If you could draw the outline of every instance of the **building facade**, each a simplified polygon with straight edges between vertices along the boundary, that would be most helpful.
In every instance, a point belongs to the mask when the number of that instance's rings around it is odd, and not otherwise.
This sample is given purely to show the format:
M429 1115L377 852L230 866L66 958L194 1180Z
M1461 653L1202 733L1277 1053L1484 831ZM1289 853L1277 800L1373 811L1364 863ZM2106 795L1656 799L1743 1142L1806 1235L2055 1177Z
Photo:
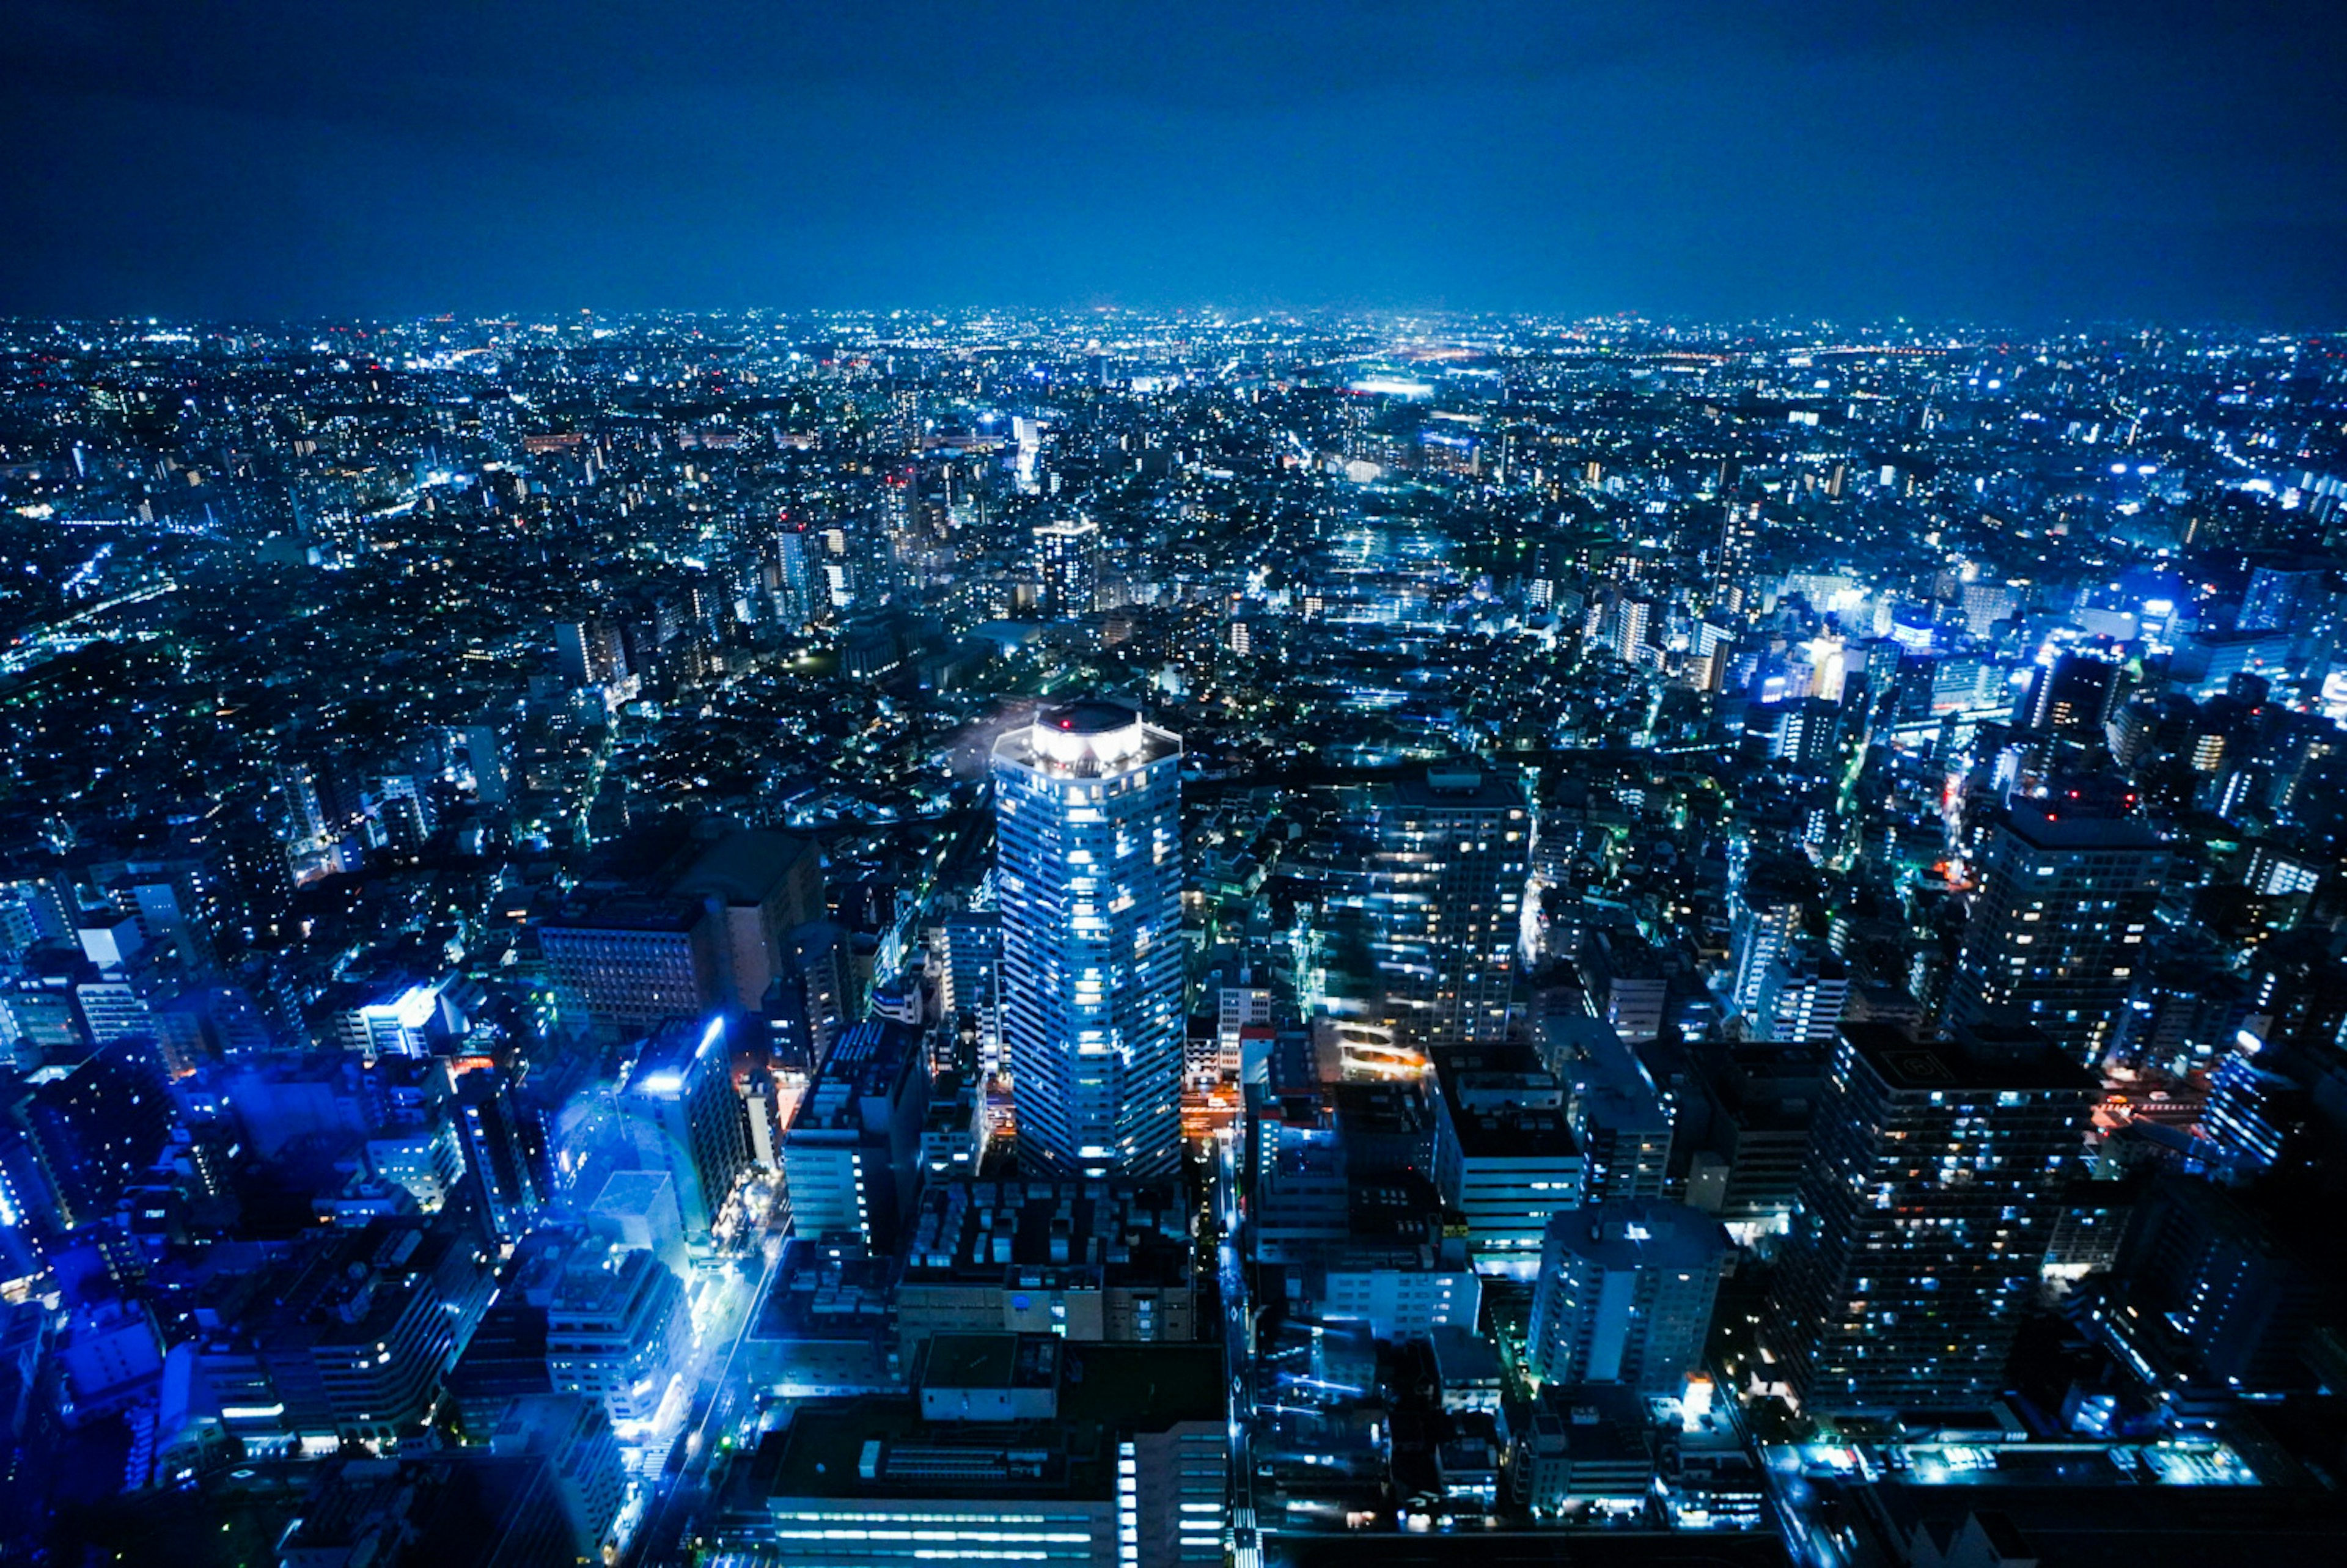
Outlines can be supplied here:
M2039 1030L1972 1030L1959 1040L1918 1043L1887 1024L1846 1025L1832 1058L1778 1295L1762 1339L1788 1393L1808 1410L1847 1411L1981 1408L2002 1390L2005 1361L2062 1213L2069 1180L2082 1172L2084 1132L2097 1089L2093 1079Z
M1389 1010L1409 1038L1434 1046L1504 1038L1516 967L1522 897L1531 857L1532 816L1521 784L1470 764L1442 764L1393 784L1378 804L1368 895L1377 927L1375 957Z
M1716 1218L1683 1204L1645 1200L1604 1202L1554 1215L1547 1229L1526 1346L1529 1365L1542 1383L1619 1383L1650 1395L1676 1394L1688 1373L1700 1369L1720 1278L1733 1253L1725 1229Z
M2018 1008L2081 1063L2097 1063L2115 1045L2120 1015L2149 956L2154 913L2170 858L2159 834L2140 819L2069 813L2050 803L2016 801L1992 825L1963 943L1951 982L1944 1019L1952 1030L1993 1018L2000 1009Z

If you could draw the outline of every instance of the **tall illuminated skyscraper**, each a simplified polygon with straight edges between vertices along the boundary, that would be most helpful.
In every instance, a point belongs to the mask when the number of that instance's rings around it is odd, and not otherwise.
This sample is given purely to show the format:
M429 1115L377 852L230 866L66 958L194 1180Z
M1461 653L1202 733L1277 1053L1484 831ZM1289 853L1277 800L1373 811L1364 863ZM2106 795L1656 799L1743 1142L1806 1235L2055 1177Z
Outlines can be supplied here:
M997 900L1001 917L1000 997L1022 1158L1051 1172L1147 1176L1171 1171L1179 1160L1179 1089L1184 1048L1178 737L1144 723L1137 711L1112 701L1081 700L1046 711L998 741L992 760L997 816Z
M1846 1024L1831 1060L1827 1093L1813 1121L1813 1152L1801 1177L1800 1205L1763 1337L1771 1371L1807 1410L1848 1411L1978 1408L1996 1397L2070 1180L2083 1173L2083 1134L2097 1089L2096 1081L2041 1030L2025 1025L1985 1026L1950 1040L1918 1043L1888 1024Z

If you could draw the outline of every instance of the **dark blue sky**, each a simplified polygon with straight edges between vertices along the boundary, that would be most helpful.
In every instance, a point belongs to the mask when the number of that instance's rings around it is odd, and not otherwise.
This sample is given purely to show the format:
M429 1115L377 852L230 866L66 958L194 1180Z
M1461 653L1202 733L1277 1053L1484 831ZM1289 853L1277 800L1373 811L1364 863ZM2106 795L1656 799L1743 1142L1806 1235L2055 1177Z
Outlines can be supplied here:
M2332 328L2347 323L2347 5L2088 0L1630 0L1604 4L1211 2L931 5L454 0L13 1L0 13L0 313L333 315L673 307L1029 304L1450 306L1681 314L2227 320Z

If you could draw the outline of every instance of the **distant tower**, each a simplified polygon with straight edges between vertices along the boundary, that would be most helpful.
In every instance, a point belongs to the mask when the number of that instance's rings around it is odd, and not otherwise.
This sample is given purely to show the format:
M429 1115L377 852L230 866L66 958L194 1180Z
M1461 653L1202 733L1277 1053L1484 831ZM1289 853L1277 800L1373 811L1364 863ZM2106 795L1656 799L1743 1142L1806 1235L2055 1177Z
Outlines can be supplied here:
M1145 723L1137 711L1110 701L1083 700L1044 711L1033 723L1003 734L994 751L1003 1034L1013 1078L1021 1157L1052 1172L1141 1176L1168 1173L1179 1160L1178 1098L1184 1043L1178 737Z
M1100 529L1096 522L1081 518L1040 525L1033 529L1045 611L1055 619L1075 619L1090 613L1096 608L1099 570Z

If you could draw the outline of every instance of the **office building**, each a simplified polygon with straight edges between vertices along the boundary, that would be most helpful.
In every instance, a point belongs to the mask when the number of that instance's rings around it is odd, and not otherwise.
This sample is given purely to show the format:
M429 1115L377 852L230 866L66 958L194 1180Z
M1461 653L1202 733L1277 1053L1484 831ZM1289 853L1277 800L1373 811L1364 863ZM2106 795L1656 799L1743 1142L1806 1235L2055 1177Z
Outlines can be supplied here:
M2115 662L2090 653L2073 651L2061 653L2049 664L2040 664L2034 669L2022 718L2027 728L2047 731L2092 743L2100 743L2119 702L2122 671Z
M1443 1147L1436 1169L1444 1197L1464 1218L1468 1248L1479 1271L1530 1276L1536 1269L1548 1221L1558 1210L1578 1207L1585 1197L1588 1163L1570 1126L1564 1086L1529 1046L1460 1046L1438 1055L1438 1133Z
M999 1332L1051 1334L1079 1342L1185 1342L1199 1337L1194 1217L1178 1185L960 1180L934 1184L922 1193L896 1295L897 1327L907 1356L935 1333Z
M817 1069L845 1029L861 1013L862 999L850 935L843 927L827 920L813 920L792 929L782 938L778 973L766 990L761 1010L768 1031L769 1062L780 1072L804 1077Z
M674 1182L679 1208L690 1245L708 1246L739 1178L750 1168L747 1119L732 1081L723 1019L702 1024L671 1028L644 1043L619 1099L625 1132L637 1168L666 1171Z
M526 1139L525 1112L518 1102L511 1081L495 1066L476 1066L456 1076L452 1119L464 1160L485 1218L497 1239L509 1244L527 1232L546 1197Z
M195 1340L194 1359L224 1409L244 1412L249 1442L333 1439L384 1443L418 1431L441 1396L442 1379L485 1313L496 1284L487 1246L470 1214L454 1206L435 1217L402 1216L328 1231L268 1274L245 1298L248 1306Z
M992 769L997 818L997 884L1003 942L1000 979L1007 1052L1014 1079L1020 1157L1042 1171L1140 1177L1169 1172L1179 1159L1178 1104L1184 1042L1178 738L1146 723L1136 710L1110 701L1084 700L1043 711L1033 723L1005 733L994 747Z
M793 1122L783 1138L781 1153L794 1229L801 1237L833 1239L852 1238L881 1253L892 1252L919 1185L919 1139L928 1105L930 1080L917 1032L897 1022L874 1018L847 1029L800 1099Z
M1568 1122L1586 1158L1586 1202L1661 1198L1668 1174L1675 1132L1672 1112L1652 1074L1609 1024L1575 1010L1542 1019L1542 1052L1568 1088Z
M1720 1221L1684 1204L1642 1199L1603 1202L1555 1214L1546 1228L1526 1344L1527 1367L1542 1383L1623 1384L1652 1396L1677 1395L1689 1373L1701 1370L1719 1281L1734 1252Z
M1483 1277L1470 1268L1436 1266L1430 1248L1426 1258L1403 1264L1385 1257L1335 1254L1317 1276L1317 1289L1307 1287L1306 1296L1320 1323L1359 1325L1376 1338L1392 1343L1428 1338L1442 1328L1470 1334L1477 1330L1482 1298Z
M618 1546L613 1531L625 1498L626 1478L619 1446L608 1416L598 1404L578 1394L547 1394L521 1398L510 1405L490 1438L490 1451L501 1458L532 1456L543 1459L552 1481L554 1497L569 1532L574 1561L590 1563L603 1561L606 1549Z
M2199 1180L2170 1175L2155 1183L2137 1207L2116 1261L2115 1298L2101 1325L2124 1358L2147 1364L2157 1391L2187 1409L2250 1395L2270 1395L2311 1387L2316 1373L2306 1358L2311 1332L2336 1305L2335 1282L2324 1266L2233 1195Z
M692 1327L682 1285L651 1253L589 1242L565 1261L546 1310L546 1360L554 1390L596 1401L625 1436L635 1434L652 1419L669 1396L671 1382L682 1368L690 1348Z
M812 841L759 829L731 834L712 845L671 886L672 895L709 905L719 927L709 943L714 961L718 1006L737 1010L756 1008L780 972L783 942L790 932L824 913L824 889L820 854Z
M768 1440L750 1469L764 1512L753 1542L766 1558L790 1568L826 1568L846 1560L876 1566L998 1553L999 1560L1045 1561L1102 1568L1209 1568L1226 1560L1230 1443L1221 1351L1207 1347L1067 1346L1049 1336L969 1335L932 1340L916 1367L913 1395L808 1407Z
M706 1016L721 1000L718 958L721 923L699 899L612 899L589 910L548 919L538 934L563 1027L608 1042L650 1032L673 1018Z

